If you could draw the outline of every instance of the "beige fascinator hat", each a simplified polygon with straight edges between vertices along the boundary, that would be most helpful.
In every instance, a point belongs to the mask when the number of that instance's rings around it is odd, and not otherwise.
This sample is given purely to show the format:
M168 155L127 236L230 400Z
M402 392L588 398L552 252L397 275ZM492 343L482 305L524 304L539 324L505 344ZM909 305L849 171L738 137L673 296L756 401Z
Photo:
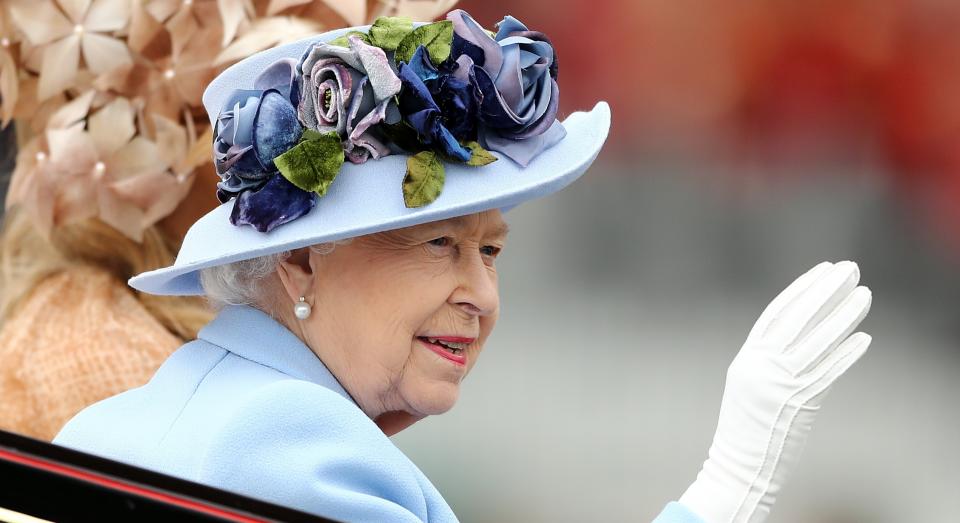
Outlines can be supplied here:
M20 206L44 234L61 225L96 217L136 241L141 241L144 230L172 212L189 192L196 167L210 165L212 132L200 98L206 85L225 68L242 57L336 27L362 25L380 16L404 16L425 21L447 12L457 0L4 0L0 5L0 127L16 120L19 149L5 207Z

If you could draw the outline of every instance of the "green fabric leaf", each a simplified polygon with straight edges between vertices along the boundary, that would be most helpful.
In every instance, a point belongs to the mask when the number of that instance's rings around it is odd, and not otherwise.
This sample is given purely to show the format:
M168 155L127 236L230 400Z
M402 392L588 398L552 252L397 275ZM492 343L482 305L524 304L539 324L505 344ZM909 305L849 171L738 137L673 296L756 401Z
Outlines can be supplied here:
M316 130L312 129L305 129L301 135L299 142L302 142L308 140L319 140L328 135L337 134L334 132L322 133Z
M413 24L411 18L401 17L378 17L369 30L370 44L374 46L379 47L386 51L394 51L405 37L413 31Z
M352 31L344 35L329 42L329 45L333 45L342 47L349 48L349 43L348 38L354 35L359 36L363 42L369 44L371 43L370 36L366 33L361 32L357 31Z
M424 151L408 158L406 175L403 181L403 189L405 205L409 208L421 207L434 201L442 191L445 179L444 165L433 151Z
M485 166L498 160L498 158L488 151L483 148L477 141L469 141L461 144L472 153L470 160L465 163L471 166Z
M447 20L417 27L398 44L395 56L395 61L409 63L418 47L422 45L426 48L433 64L438 65L447 59L450 55L453 38L453 23Z
M289 181L302 190L316 193L320 196L324 195L337 175L344 161L344 154L340 139L336 132L322 133L309 129L303 132L300 143L279 156L274 161L281 174Z

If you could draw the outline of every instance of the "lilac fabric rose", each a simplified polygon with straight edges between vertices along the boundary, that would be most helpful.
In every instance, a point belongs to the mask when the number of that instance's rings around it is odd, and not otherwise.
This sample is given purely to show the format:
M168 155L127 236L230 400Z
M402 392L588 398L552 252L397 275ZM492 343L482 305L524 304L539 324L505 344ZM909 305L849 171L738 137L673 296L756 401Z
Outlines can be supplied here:
M442 74L433 65L425 47L419 46L408 64L402 62L399 66L399 75L403 84L403 89L399 97L399 108L404 119L416 132L422 144L430 146L449 157L466 163L471 157L471 152L459 142L474 139L476 132L476 113L479 101L477 92L473 85L449 74Z
M556 81L558 70L557 61L552 44L544 34L530 30L515 18L508 16L500 22L498 32L493 39L463 10L454 10L446 16L454 25L454 48L457 67L455 76L462 80L468 80L476 85L482 95L479 116L482 124L479 135L481 144L488 149L501 152L523 166L547 148L555 144L565 136L565 130L556 119L559 101L559 89Z
M280 60L269 67L254 82L254 89L234 91L226 101L216 121L213 149L215 166L222 181L218 183L218 198L224 202L244 191L258 188L267 182L277 171L273 163L274 158L296 144L303 130L296 117L296 109L290 98L297 92L294 76L295 61L291 60Z
M401 89L401 81L394 72L383 50L365 43L358 36L349 36L349 48L323 43L316 44L307 50L298 67L302 77L302 92L297 114L305 127L322 132L336 131L340 135L346 159L354 163L362 163L370 158L377 159L388 154L390 150L376 125L382 122L394 123L399 119L393 99Z

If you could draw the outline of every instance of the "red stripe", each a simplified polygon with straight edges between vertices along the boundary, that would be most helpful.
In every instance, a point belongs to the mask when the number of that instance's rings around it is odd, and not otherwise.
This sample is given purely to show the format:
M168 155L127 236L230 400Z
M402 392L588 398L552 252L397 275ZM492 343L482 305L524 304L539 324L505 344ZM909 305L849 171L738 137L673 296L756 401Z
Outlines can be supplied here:
M205 504L176 496L126 483L97 474L40 459L13 453L0 449L0 458L76 479L113 489L210 515L238 522L249 523L260 523L266 520L257 519L234 512L209 506Z

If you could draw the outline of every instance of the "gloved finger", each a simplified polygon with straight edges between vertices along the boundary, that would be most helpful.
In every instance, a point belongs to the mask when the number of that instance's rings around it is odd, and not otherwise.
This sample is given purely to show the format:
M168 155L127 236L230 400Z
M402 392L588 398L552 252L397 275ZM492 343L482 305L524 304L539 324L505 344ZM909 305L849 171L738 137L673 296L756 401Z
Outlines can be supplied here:
M869 311L872 299L871 291L867 287L861 286L855 289L818 325L797 343L791 351L786 354L786 367L792 371L795 376L808 372L833 351L857 328Z
M819 365L815 366L808 375L813 377L810 390L812 395L803 401L806 406L812 408L819 407L833 383L864 355L872 340L871 336L863 332L857 332L849 337L833 352L828 355Z
M764 310L754 325L747 337L748 342L754 341L766 331L773 320L780 315L784 308L834 265L830 262L825 261L818 264L799 277L776 296Z
M827 298L823 303L810 318L793 340L794 343L808 335L811 331L819 325L841 304L858 285L860 278L860 273L858 265L854 262L850 261L843 261L834 265L833 271L836 272L848 271L848 277L844 279L835 292L826 294ZM812 286L810 291L815 291L816 287ZM837 276L838 280L843 277ZM831 277L828 273L827 277Z
M763 336L778 346L788 348L799 338L818 324L843 301L850 292L856 287L859 280L859 270L855 262L845 261L836 264L786 307L781 315L773 320Z

